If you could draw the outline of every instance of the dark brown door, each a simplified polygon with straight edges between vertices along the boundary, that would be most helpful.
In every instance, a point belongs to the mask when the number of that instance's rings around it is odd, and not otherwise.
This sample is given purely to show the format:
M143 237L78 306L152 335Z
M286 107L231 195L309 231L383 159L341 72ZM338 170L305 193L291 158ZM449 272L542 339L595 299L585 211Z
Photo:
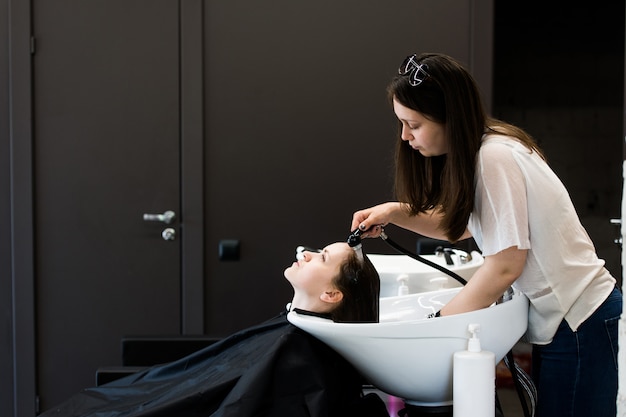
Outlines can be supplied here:
M36 50L33 57L34 87L35 268L36 288L37 386L41 410L47 409L81 389L93 385L96 367L120 364L120 338L126 334L176 334L181 330L179 217L168 224L144 221L144 214L161 214L169 210L179 214L180 202L179 3L173 0L37 0L33 4L33 24ZM168 227L172 240L165 240L162 234Z

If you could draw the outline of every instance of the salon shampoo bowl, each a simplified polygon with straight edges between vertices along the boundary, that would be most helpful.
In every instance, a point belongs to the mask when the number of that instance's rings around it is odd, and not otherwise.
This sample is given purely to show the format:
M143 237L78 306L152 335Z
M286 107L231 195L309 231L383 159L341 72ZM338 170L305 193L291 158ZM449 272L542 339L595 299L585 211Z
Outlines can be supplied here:
M408 288L408 294L439 290L446 288L453 288L463 286L457 280L430 266L405 255L367 254L380 276L380 297L392 297L400 295L399 290L401 285L405 284ZM454 272L467 281L469 281L476 270L485 262L480 252L474 251L469 254L459 250L454 252L449 255L454 265L448 265L443 255L421 255L421 257Z
M494 368L527 330L528 300L522 293L515 292L509 301L483 309L467 313L428 319L427 314L437 311L462 289L454 288L430 292L380 299L380 323L338 323L322 318L290 312L287 317L291 323L318 338L334 349L350 362L377 388L391 395L401 398L407 403L420 406L440 406L452 404L452 369L454 353L466 349L469 337L468 326L473 323L480 324L479 338L483 349L494 352L496 358Z

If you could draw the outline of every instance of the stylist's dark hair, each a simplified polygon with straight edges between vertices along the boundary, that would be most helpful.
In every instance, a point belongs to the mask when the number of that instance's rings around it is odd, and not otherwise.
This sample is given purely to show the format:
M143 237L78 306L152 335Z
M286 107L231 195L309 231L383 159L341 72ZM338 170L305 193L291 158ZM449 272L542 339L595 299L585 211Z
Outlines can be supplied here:
M334 284L343 294L343 298L338 307L333 310L330 314L333 321L338 322L378 322L379 316L379 306L380 284L379 274L369 259L365 256L362 262L357 256L355 251L350 251L352 252L341 266L339 275L334 280Z
M477 85L470 73L459 63L451 57L441 54L425 53L415 57L415 62L425 67L428 75L418 86L412 86L407 75L394 76L386 91L391 103L394 99L404 106L420 113L425 117L444 126L449 150L444 156L425 157L408 146L400 138L402 128L400 121L396 152L395 194L398 200L408 204L412 215L432 210L440 211L443 215L441 229L452 243L458 241L465 231L474 205L474 185L476 158L483 134L496 132L514 137L532 150L542 154L533 139L521 129L490 117L486 115Z

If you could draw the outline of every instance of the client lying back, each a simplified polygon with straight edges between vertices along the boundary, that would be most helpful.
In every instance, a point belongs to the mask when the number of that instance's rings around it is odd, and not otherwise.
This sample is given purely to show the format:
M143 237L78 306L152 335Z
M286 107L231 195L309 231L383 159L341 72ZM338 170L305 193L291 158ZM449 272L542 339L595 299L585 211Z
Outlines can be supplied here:
M101 386L83 390L57 406L42 413L42 417L97 416L155 416L159 417L210 416L261 416L318 417L355 415L376 417L389 416L382 401L374 394L363 396L362 385L367 382L347 361L321 342L288 322L284 310L278 316L259 325L238 332L208 347L174 362L156 366ZM348 244L340 242L328 245L320 251L302 251L295 262L284 271L284 276L292 286L294 294L288 309L324 317L340 322L376 322L378 317L379 279L377 272L367 257L359 258Z

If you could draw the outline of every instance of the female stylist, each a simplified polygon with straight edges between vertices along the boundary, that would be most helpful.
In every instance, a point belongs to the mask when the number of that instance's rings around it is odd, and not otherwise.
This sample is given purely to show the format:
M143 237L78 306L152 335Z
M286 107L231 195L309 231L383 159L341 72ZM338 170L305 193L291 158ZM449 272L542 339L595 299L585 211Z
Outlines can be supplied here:
M399 123L400 134L397 142L395 188L398 201L385 203L354 213L351 230L361 228L364 237L378 237L383 226L390 223L426 236L455 242L472 236L486 259L462 291L439 312L441 316L456 314L486 307L495 302L511 284L524 293L530 300L527 340L533 344L533 377L538 389L537 417L576 416L613 417L616 413L618 320L622 310L622 298L615 281L596 254L593 244L579 220L566 189L548 165L534 140L520 128L489 117L485 113L477 86L468 71L452 58L441 54L424 54L407 56L388 88L388 96Z

